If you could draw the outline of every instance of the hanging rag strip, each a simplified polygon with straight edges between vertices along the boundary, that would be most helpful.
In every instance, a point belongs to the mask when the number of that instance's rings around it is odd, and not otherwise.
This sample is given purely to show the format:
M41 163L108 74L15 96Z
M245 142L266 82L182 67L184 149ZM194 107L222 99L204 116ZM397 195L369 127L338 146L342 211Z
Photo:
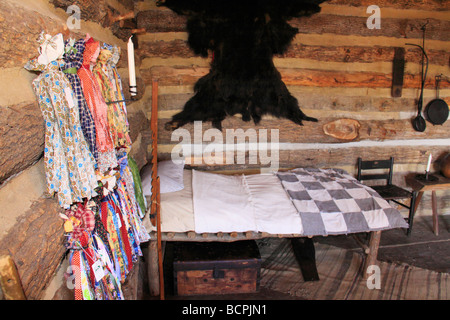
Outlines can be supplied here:
M136 199L138 202L140 210L140 216L142 219L144 215L146 210L147 204L146 198L143 196L142 181L140 175L139 168L137 165L136 161L130 156L128 156L128 160L129 168L131 172L132 175L135 194Z
M140 245L150 239L148 231L144 227L140 215L140 208L134 193L134 181L128 165L128 155L124 154L118 161L120 165L114 187L106 192L99 192L107 196L99 196L88 202L75 205L62 216L65 220L64 226L67 238L66 245L71 251L71 262L72 270L79 271L79 274L74 275L76 284L81 284L75 290L75 299L94 299L98 300L123 299L121 287L134 265L143 254Z
M81 39L77 41L73 39L65 40L65 48L64 59L65 63L61 68L61 69L68 79L72 86L76 99L78 102L80 121L84 136L96 161L98 161L98 156L95 127L95 123L90 110L87 105L83 92L80 79L78 73L78 69L80 69L83 64L83 56L85 49L85 40Z
M90 246L84 247L80 244L77 248L73 248L70 252L69 260L71 265L71 273L70 277L74 280L74 288L75 300L124 300L121 285L114 273L114 267L110 259L103 241L95 234L93 233Z

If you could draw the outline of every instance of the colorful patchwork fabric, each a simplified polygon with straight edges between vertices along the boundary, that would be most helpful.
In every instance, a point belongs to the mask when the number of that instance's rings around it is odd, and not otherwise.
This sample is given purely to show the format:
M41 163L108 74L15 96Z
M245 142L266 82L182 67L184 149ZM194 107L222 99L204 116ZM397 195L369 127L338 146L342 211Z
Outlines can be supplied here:
M71 233L71 240L72 242L76 241L80 241L80 239L85 233L90 234L94 230L95 226L95 217L93 212L82 203L79 203L72 206L71 209L67 210L65 214L72 223L73 229Z
M408 228L407 224L397 209L393 207L374 190L363 184L345 171L340 169L298 168L290 171L276 173L283 187L297 210L302 222L303 236L325 236L333 234L342 234L367 232L397 228Z

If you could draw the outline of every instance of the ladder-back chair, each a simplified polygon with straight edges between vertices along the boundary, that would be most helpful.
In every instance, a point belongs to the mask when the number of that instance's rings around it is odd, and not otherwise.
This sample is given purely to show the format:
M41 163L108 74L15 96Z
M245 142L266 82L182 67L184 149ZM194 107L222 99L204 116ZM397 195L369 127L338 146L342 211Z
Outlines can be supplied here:
M389 160L367 160L363 161L359 156L358 161L358 167L357 178L360 182L365 181L385 180L384 184L376 185L368 185L373 189L384 199L388 201L392 201L408 209L409 213L407 220L409 227L407 231L408 236L411 234L415 208L416 192L407 190L392 183L394 159L392 156ZM403 199L409 199L409 205L399 201Z

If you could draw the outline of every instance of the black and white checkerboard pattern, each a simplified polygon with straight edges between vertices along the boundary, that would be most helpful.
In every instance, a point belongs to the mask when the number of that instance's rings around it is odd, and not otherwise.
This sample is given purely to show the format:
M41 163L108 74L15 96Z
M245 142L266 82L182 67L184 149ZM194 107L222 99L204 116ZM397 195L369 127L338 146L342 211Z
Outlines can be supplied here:
M376 191L360 182L343 170L339 169L327 169L300 168L285 172L278 172L277 174L284 188L297 210L301 218L303 227L303 235L308 236L355 233L398 228L407 228L408 226L398 210L392 207L387 201L380 197Z

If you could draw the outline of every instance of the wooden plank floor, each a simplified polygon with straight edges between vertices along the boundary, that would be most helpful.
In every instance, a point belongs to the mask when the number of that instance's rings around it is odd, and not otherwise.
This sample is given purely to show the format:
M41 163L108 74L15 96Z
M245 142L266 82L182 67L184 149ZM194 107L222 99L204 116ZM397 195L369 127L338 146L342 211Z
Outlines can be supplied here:
M450 215L439 215L439 225L441 233L437 236L433 234L433 222L431 216L419 216L414 219L414 226L411 236L407 237L402 229L396 229L382 232L382 234L378 256L378 259L387 262L399 262L408 264L414 266L439 272L445 272L450 273ZM333 238L329 237L315 238L316 241L349 249L359 250L358 244L350 237L337 236Z

